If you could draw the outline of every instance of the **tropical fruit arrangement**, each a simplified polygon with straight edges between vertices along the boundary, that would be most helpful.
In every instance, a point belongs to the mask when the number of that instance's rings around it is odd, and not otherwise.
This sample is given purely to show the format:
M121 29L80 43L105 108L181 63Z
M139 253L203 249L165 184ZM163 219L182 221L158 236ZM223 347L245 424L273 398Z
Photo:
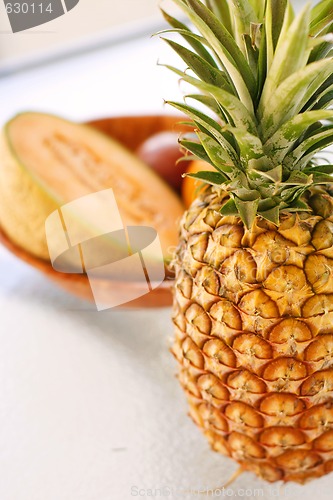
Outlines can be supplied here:
M180 228L180 241L175 259L174 318L176 333L172 351L179 362L179 379L186 393L192 418L205 434L213 449L236 460L243 470L249 470L269 481L294 481L302 483L333 471L333 216L332 165L318 153L333 143L333 0L323 0L313 7L307 4L297 16L289 0L173 0L192 23L188 26L164 12L171 28L185 43L168 39L168 43L188 66L185 71L169 66L190 86L183 103L170 103L178 110L187 114L198 137L181 140L182 146L209 167L188 175L205 183L206 187L183 215Z
M173 318L176 332L172 350L179 363L179 379L187 395L191 418L202 429L213 449L236 460L242 470L250 470L271 483L280 480L304 483L333 471L333 176L333 166L321 152L333 143L333 0L322 0L312 8L308 3L297 16L289 0L173 0L190 22L189 26L162 11L171 27L163 36L187 66L186 70L169 66L189 88L183 103L169 102L188 119L180 143L190 161L175 164L180 155L174 129L151 131L141 142L142 123L118 133L127 139L130 149L107 133L110 123L102 120L98 128L74 123L45 113L22 113L6 123L0 142L0 238L41 262L49 261L44 222L54 210L78 198L112 187L125 225L154 226L160 237L166 263L172 261L175 273ZM167 36L174 32L184 43ZM183 183L179 174L187 170Z

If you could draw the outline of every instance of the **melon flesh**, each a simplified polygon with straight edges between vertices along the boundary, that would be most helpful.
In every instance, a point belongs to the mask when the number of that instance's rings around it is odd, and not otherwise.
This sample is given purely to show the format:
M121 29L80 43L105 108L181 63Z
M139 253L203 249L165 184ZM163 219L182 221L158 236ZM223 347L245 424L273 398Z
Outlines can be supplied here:
M160 238L165 260L171 259L172 248L177 244L178 235L177 224L184 210L181 201L168 185L134 155L117 142L90 127L70 122L58 117L39 113L25 113L17 116L5 125L0 142L0 225L10 239L17 245L37 257L48 260L49 255L45 234L45 221L50 214L65 204L87 195L111 188L114 192L124 226L150 226L156 230Z

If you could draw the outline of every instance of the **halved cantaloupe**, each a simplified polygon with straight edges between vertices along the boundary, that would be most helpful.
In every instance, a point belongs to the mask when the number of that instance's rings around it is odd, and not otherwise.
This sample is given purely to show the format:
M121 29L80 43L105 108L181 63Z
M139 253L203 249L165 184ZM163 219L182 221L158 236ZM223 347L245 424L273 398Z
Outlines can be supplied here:
M49 254L45 234L45 221L50 214L63 205L87 195L111 188L114 192L124 226L149 226L155 228L161 240L165 260L170 260L172 247L177 244L178 232L177 223L184 210L181 201L168 185L134 155L117 142L90 127L70 122L61 118L46 114L29 112L18 115L5 125L0 141L0 225L13 242L36 257L49 260Z

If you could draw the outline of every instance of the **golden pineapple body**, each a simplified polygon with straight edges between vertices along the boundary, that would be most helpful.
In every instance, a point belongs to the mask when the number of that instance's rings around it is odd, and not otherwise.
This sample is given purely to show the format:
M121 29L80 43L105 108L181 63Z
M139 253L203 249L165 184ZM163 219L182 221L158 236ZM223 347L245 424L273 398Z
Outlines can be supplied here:
M279 227L258 217L251 231L246 229L239 216L221 216L220 209L228 197L221 189L209 188L194 203L184 216L181 225L180 243L175 264L176 278L174 301L174 319L176 334L173 351L179 363L179 378L186 392L192 418L204 432L214 450L230 457L270 482L280 480L301 482L333 472L333 217L311 213L281 213Z

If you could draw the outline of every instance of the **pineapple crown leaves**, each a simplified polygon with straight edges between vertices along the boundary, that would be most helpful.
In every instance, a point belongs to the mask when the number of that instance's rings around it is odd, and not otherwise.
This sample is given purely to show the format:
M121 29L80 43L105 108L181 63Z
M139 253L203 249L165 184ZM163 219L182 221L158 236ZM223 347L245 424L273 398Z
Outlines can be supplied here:
M179 140L183 147L196 157L211 164L217 172L199 172L190 176L209 184L221 187L229 192L230 198L220 211L225 214L239 215L249 229L258 215L278 225L281 211L310 211L307 193L316 185L333 183L333 165L318 163L318 153L333 143L333 0L322 0L312 8L308 3L297 16L289 0L172 0L186 15L190 22L190 27L162 11L171 28L160 33L175 33L184 40L185 45L168 38L163 38L187 65L186 71L167 66L196 91L185 96L183 103L169 102L172 106L188 115L198 137Z

